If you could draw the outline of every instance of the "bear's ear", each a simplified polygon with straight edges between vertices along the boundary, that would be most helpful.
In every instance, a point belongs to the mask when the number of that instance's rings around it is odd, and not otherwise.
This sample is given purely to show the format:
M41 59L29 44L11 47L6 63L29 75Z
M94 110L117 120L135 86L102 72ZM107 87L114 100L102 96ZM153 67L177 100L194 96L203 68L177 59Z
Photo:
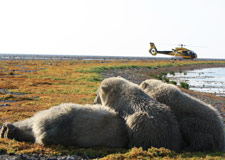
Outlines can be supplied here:
M143 89L147 88L148 84L146 82L142 82L141 85L142 90Z
M102 85L101 88L101 90L105 93L109 91L109 89L108 85Z
M94 104L101 104L101 101L100 96L97 95L97 96L94 101Z

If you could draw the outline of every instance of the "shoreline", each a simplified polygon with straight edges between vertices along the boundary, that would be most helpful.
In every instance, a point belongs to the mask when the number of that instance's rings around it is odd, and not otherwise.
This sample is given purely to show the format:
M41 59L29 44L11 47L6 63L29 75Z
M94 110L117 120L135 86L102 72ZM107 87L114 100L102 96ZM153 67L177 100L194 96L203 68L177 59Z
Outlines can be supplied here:
M172 71L177 72L183 71L182 72L189 70L201 69L208 68L216 68L225 67L225 64L197 64L193 65L178 66L172 67L164 67L155 69L143 68L127 69L109 70L105 72L102 73L103 78L106 78L114 76L120 76L135 83L139 85L141 82L147 79L150 79L155 78L150 76L150 74L170 73L168 72ZM186 89L180 88L182 91L206 103L210 104L215 108L216 108L222 117L224 124L225 122L225 97L216 96L215 94L211 93L200 92Z

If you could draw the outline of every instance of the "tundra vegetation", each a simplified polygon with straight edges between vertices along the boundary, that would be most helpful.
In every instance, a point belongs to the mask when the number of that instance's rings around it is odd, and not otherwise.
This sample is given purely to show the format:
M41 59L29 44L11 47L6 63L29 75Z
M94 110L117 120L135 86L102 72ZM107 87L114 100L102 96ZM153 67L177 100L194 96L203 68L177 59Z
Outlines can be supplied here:
M7 121L13 122L33 116L35 112L46 109L59 104L71 102L81 104L92 104L96 95L96 91L98 87L103 79L101 73L108 70L121 69L144 68L155 69L163 67L168 67L188 65L208 64L217 63L225 63L224 61L172 61L159 61L151 60L133 61L121 60L119 61L103 60L31 60L10 60L6 61L0 61L0 125ZM150 148L147 150L142 150L142 148L122 149L117 149L101 147L93 148L78 148L74 146L68 147L57 145L42 146L37 144L22 142L18 142L14 140L4 139L0 139L0 154L31 154L54 155L70 155L75 154L90 158L103 157L103 159L148 159L152 158L163 159L195 159L199 158L212 159L221 159L225 158L225 153L220 152L208 153L190 153L186 152L182 153L177 153L164 148Z
M153 74L151 72L150 77L160 80L162 80L164 82L172 84L177 85L177 82L175 81L170 81L168 77L167 79L167 73ZM189 84L186 82L180 82L180 87L185 89L189 89ZM176 74L172 71L171 70L170 74L174 75Z

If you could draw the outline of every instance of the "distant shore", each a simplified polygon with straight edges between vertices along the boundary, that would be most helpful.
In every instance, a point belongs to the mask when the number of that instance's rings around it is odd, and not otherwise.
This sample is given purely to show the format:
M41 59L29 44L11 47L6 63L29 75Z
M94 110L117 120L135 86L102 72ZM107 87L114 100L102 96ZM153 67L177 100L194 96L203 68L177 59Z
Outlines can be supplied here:
M154 56L154 57L150 55L145 57L141 57L135 56L137 57L129 56L104 56L94 55L96 56L88 55L57 55L39 54L8 54L0 53L0 60L173 60L177 59L178 60L182 58L174 57L160 57ZM194 60L200 60L219 61L225 61L225 59L221 59L203 58L198 58Z

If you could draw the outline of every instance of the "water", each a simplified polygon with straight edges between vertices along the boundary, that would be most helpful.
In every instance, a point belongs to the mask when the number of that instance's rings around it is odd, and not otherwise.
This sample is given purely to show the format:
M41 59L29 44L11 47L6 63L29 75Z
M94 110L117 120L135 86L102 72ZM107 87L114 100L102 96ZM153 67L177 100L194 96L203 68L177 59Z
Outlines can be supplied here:
M209 93L213 93L217 95L217 96L221 96L225 97L225 68L209 68L205 69L201 69L188 71L180 73L175 73L175 75L168 74L167 77L171 80L177 81L178 83L182 81L185 82L186 82L190 85L190 89L192 90Z
M8 89L0 89L0 91L4 93L5 94L18 95L24 95L28 93L16 92L9 92Z

